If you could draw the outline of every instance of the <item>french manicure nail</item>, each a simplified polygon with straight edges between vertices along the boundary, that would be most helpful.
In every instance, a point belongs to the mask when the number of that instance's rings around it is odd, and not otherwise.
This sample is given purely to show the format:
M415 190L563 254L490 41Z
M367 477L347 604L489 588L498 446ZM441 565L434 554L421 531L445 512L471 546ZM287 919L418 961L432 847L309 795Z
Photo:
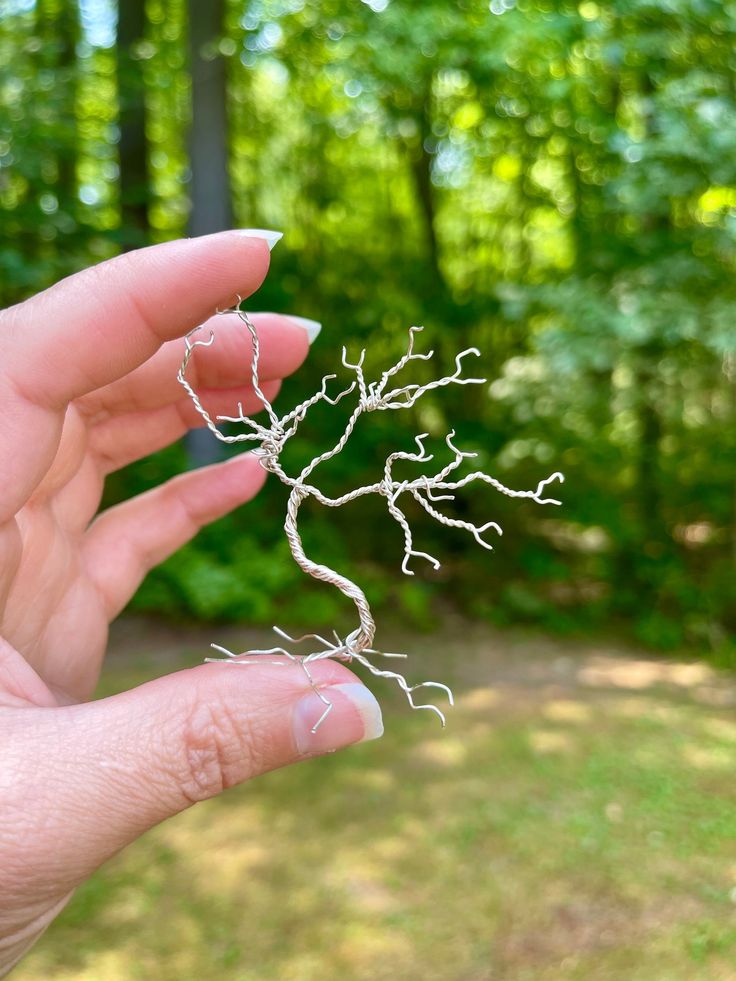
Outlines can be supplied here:
M239 229L239 234L245 237L261 239L266 241L270 252L279 240L283 237L283 233L277 231L262 229Z
M310 345L312 344L319 334L322 328L322 324L314 320L289 314L288 318L297 323L306 331Z
M270 313L270 315L283 316L294 322L306 331L310 346L319 334L322 328L322 324L314 320L290 314L273 314L272 312L262 311L265 313Z
M314 728L327 707L314 691L307 692L295 705L292 716L294 739L298 752L302 755L316 755L332 751L357 743L379 738L384 732L381 710L377 701L367 687L359 683L347 683L320 689L320 693L333 705L331 709L314 733Z

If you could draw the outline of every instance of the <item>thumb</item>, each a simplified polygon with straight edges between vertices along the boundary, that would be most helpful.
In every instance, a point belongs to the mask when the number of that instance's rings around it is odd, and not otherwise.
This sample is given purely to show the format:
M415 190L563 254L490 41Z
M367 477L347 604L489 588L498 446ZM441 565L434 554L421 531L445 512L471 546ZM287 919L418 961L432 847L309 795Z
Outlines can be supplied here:
M298 663L270 657L249 659L249 664L207 664L162 678L119 695L93 702L54 710L37 710L42 718L53 719L54 732L36 740L45 726L24 727L26 770L34 789L25 782L24 798L41 804L39 835L35 835L33 865L40 869L65 866L71 888L102 862L153 825L197 802L272 769L382 735L381 709L370 691L342 664L326 660L309 665L314 684L333 707L315 734L311 730L326 708ZM24 832L28 841L28 810Z

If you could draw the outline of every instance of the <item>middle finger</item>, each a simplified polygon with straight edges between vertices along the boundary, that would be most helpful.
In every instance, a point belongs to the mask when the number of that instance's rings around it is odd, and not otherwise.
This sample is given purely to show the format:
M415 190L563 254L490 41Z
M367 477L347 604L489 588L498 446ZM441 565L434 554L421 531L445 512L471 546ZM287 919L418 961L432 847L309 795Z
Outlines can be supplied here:
M162 408L180 401L183 394L177 375L185 350L183 340L166 342L151 359L125 377L78 400L79 407L92 422L100 422L112 416ZM194 389L225 389L250 384L251 376L252 344L248 331L236 314L211 317L203 326L198 336L207 341L211 329L216 334L212 346L196 348L187 371L187 379ZM260 341L259 376L261 381L278 380L294 372L305 359L310 341L308 330L296 320L280 314L261 313L250 315Z

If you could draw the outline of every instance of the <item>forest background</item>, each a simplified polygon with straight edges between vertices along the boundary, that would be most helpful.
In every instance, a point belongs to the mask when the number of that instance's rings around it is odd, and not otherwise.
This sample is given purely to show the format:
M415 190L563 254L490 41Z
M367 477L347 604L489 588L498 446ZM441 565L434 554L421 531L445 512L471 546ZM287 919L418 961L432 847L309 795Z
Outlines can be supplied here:
M322 374L338 369L341 345L368 348L369 371L381 370L401 355L410 324L422 323L438 369L471 344L479 348L490 385L442 391L413 411L369 416L329 473L330 486L348 489L372 481L389 452L412 448L415 432L429 431L441 456L445 432L454 427L459 446L479 452L478 465L513 487L530 488L554 469L566 473L561 510L511 502L488 489L455 502L452 514L481 523L493 518L506 530L492 554L420 513L410 515L418 547L440 556L444 566L409 579L401 575L402 535L378 502L366 499L339 511L306 511L302 531L308 553L359 579L378 607L390 608L412 627L432 627L445 600L469 616L502 624L521 621L560 631L614 631L662 649L685 646L733 663L736 621L736 3L711 0L490 0L215 0L125 0L1 0L0 5L0 304L14 303L78 268L146 243L233 226L274 228L286 232L253 307L311 316L325 325L306 365L279 397L284 411L316 389ZM338 593L306 581L291 559L283 534L284 490L274 481L255 503L211 527L146 580L132 606L156 614L258 623L284 622L306 629L335 625L346 612ZM194 439L118 473L108 483L106 505L146 488L217 452L215 440ZM298 456L312 457L337 439L343 415L334 411L301 428Z

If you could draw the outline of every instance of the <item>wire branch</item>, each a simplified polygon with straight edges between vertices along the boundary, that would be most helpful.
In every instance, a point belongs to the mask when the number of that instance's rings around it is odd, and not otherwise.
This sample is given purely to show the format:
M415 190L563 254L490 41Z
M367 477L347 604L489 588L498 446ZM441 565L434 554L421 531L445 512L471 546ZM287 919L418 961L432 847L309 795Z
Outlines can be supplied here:
M411 382L386 391L390 381L412 362L431 360L434 352L418 353L414 351L415 339L423 328L411 326L406 352L396 363L384 371L378 380L366 383L364 366L366 352L363 348L356 363L349 361L345 346L342 350L342 365L356 375L352 382L332 397L326 387L337 375L324 375L319 391L279 418L258 383L260 347L257 331L239 304L225 313L236 313L252 341L251 388L269 417L267 426L244 414L241 401L237 414L218 416L218 421L244 425L248 431L233 436L220 432L185 376L196 347L210 347L215 341L214 331L207 340L191 340L200 327L185 337L185 353L177 377L213 435L227 443L256 442L261 464L291 488L284 529L293 557L307 575L332 584L355 604L360 625L342 640L335 632L334 642L314 633L294 638L275 626L278 636L292 646L316 641L317 649L298 657L282 645L237 655L213 644L225 663L245 664L251 655L277 655L287 658L276 663L297 662L325 707L311 730L315 732L328 716L333 705L316 687L308 666L312 661L331 658L358 662L374 675L396 681L413 708L431 710L445 723L444 714L433 704L416 704L411 694L419 688L432 687L445 691L452 705L452 692L440 682L425 682L411 687L402 674L375 666L373 657L399 658L406 655L373 649L375 625L365 593L350 579L306 556L298 529L299 509L309 497L326 507L339 507L371 493L385 497L388 512L402 530L404 540L403 573L412 576L411 559L422 558L438 570L440 563L435 556L415 548L410 524L399 502L403 494L410 495L431 518L444 526L469 532L480 546L491 551L493 547L483 536L490 530L501 536L502 528L492 519L480 525L441 513L434 504L455 501L455 492L477 482L487 483L507 497L532 500L541 505L559 505L561 501L543 496L548 485L565 479L557 472L539 481L535 490L515 491L481 470L450 480L465 462L479 455L456 447L454 429L444 439L452 459L432 475L423 474L411 479L398 479L394 474L395 463L427 464L434 459L425 446L428 433L415 436L416 451L397 450L386 457L382 479L331 498L310 481L317 467L338 455L347 444L360 417L365 413L409 408L427 393L449 385L483 384L486 379L463 376L463 360L469 356L480 357L479 350L470 347L456 356L454 373L424 384ZM286 442L295 435L311 408L322 401L333 406L357 390L356 403L337 442L312 460L295 476L286 473L279 460Z

